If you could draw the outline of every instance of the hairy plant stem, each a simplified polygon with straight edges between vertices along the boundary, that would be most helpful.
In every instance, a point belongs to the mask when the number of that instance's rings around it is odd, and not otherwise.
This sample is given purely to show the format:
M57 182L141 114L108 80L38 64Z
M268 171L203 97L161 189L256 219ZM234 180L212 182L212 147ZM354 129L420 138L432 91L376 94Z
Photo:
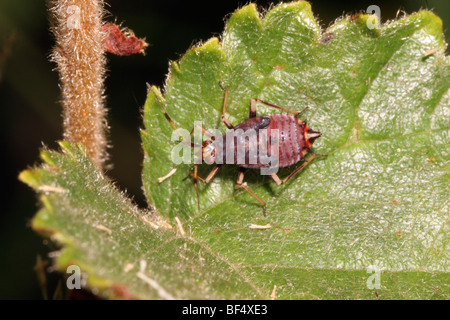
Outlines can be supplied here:
M108 129L106 114L104 94L105 52L102 43L106 35L102 32L103 8L104 0L49 0L49 9L51 16L52 29L56 42L51 58L57 65L61 83L64 126L64 139L72 143L81 142L85 147L88 154L96 166L102 169L108 159L106 134Z

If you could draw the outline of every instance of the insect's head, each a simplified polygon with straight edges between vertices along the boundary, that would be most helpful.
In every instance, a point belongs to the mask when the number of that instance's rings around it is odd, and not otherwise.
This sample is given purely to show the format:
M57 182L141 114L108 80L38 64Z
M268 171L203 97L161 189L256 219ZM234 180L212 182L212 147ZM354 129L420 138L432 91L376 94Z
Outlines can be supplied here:
M212 141L210 140L206 140L203 142L202 151L202 157L205 162L209 164L211 164L215 162L216 149Z

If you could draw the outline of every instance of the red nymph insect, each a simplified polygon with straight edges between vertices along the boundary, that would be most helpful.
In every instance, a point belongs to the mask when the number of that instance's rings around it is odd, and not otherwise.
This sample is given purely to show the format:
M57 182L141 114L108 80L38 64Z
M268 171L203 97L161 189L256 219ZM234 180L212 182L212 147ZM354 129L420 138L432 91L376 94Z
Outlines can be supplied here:
M184 141L194 147L200 147L199 155L204 163L212 164L217 163L205 179L198 175L198 164L194 165L194 170L190 174L193 178L195 188L197 195L199 210L200 208L197 182L198 180L206 184L210 182L223 164L233 164L239 166L240 170L238 175L236 188L242 188L251 195L263 205L265 215L266 203L248 188L244 181L244 173L246 169L261 169L270 167L275 162L278 169L291 166L304 159L310 151L314 140L321 136L321 133L311 130L304 121L297 118L305 109L300 112L293 111L255 98L250 101L249 119L235 126L225 117L228 98L228 89L221 83L224 92L224 99L221 120L230 131L219 137L215 136L201 126L194 127L190 136L196 128L211 138L204 141L201 146L196 145L182 136L170 117L165 110L153 89L148 86L153 93L162 111L172 127L177 131ZM269 173L272 180L278 185L284 184L313 160L318 154L313 153L304 163L292 171L286 178L282 179L275 173ZM277 114L266 116L257 116L256 109L257 102L285 112L289 114ZM253 141L249 137L249 132L254 132L256 137ZM243 154L239 157L239 147L243 147ZM272 134L275 130L277 134L275 140ZM273 163L268 163L267 159L271 157ZM267 138L263 140L262 131ZM252 153L252 148L257 151ZM232 142L231 146L227 142Z

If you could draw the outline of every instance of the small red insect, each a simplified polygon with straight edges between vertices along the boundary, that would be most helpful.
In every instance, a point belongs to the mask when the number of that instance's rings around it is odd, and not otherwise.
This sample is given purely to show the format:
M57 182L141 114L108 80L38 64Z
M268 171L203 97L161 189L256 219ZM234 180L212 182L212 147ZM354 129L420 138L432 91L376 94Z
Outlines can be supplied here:
M144 50L148 45L145 41L134 36L131 31L125 31L121 30L118 26L112 23L110 23L102 26L101 30L106 33L106 37L103 41L103 44L105 51L120 56L128 56L136 54L144 54Z
M200 130L211 139L203 141L199 155L204 163L217 164L205 179L198 176L198 163L194 167L194 171L190 173L193 178L198 201L198 206L200 210L197 182L198 180L206 184L210 182L223 164L232 164L239 166L240 170L237 180L236 188L242 188L251 195L263 205L265 215L266 203L249 189L243 181L245 169L260 169L270 167L265 158L271 155L271 149L274 145L278 150L276 161L278 168L288 167L304 159L307 154L311 152L311 148L314 140L321 136L321 133L311 130L306 123L298 118L305 109L300 112L296 112L255 98L251 100L248 120L235 126L233 126L225 116L228 98L228 89L220 83L225 92L221 119L230 131L220 137L216 137L207 130L200 126L196 127L191 131L191 136L195 128ZM305 162L294 170L283 180L275 173L269 175L278 186L284 184L313 160L319 154L312 154ZM288 113L290 114L277 114L261 117L256 114L256 103L261 103ZM166 118L174 129L185 139L179 132L177 128L165 110L153 89L148 85ZM271 130L277 130L278 139L267 139L264 145L264 151L261 150L260 138L263 128L267 137L271 137ZM253 143L257 152L252 155L250 151L253 147L250 139L246 140L249 130L256 132L257 139ZM245 143L244 155L239 162L238 149ZM227 141L234 138L233 150L227 150ZM226 161L227 151L235 160L231 163ZM189 141L183 141L194 147L199 147Z

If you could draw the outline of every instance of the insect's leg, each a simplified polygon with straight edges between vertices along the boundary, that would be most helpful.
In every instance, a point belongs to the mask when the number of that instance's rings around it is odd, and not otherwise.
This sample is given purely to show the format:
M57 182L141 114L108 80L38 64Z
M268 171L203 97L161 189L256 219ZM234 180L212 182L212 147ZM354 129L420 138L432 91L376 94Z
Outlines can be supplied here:
M271 174L270 176L278 186L285 183L291 179L291 178L305 167L317 156L316 154L312 154L304 163L293 171L289 176L282 180L279 178L277 174Z
M210 182L217 173L219 170L221 166L220 164L216 165L214 169L208 174L207 178L204 179L199 176L198 175L198 164L194 166L194 170L193 174L191 171L190 176L192 176L193 177L194 185L196 191L198 207L199 211L200 209L200 204L198 188L197 182L198 180L206 184Z
M152 92L156 99L165 117L173 128L178 134L187 145L188 143L191 147L195 147L198 146L194 144L190 141L189 141L181 134L176 126L164 108L161 102L156 93L152 87L152 86L147 83L147 86L150 91L152 91Z
M198 165L197 163L194 167L194 171L193 178L194 186L196 193L197 199L198 209L200 212L200 205L199 194L197 182L198 178Z
M300 116L305 110L309 108L308 106L306 107L301 111L293 111L289 109L270 103L264 101L257 98L255 98L251 100L251 109L253 104L254 108L254 116L256 116L256 102L258 102L266 105L289 113L295 116L296 117ZM250 111L250 118L252 118L252 108Z
M196 165L194 169L194 173L191 172L190 174L194 179L194 180L196 179L206 184L210 182L212 180L219 170L221 166L221 164L219 164L214 167L214 168L208 175L205 179L204 179L199 176L198 176L196 168L199 165Z
M193 136L196 129L200 130L203 133L209 137L214 141L215 140L215 136L210 132L206 129L199 125L195 125L191 131L190 134L190 138L192 141L192 136ZM200 144L190 143L191 147L200 147L201 149L202 145ZM180 139L179 141L181 141Z
M240 171L238 175L236 187L234 188L242 188L263 205L263 211L265 217L266 215L266 202L261 199L246 186L243 181L244 177L245 168L240 168Z
M213 140L215 140L215 136L210 132L206 129L199 125L195 125L193 129L192 129L190 133L190 137L192 137L194 133L195 129L199 129L201 132L208 136Z
M249 118L255 118L256 116L256 104L257 100L256 99L252 99L250 103Z
M221 118L222 122L226 125L228 129L233 129L233 125L231 123L225 116L227 104L228 98L228 90L225 85L221 82L218 84L220 84L224 91L224 98L222 114Z

